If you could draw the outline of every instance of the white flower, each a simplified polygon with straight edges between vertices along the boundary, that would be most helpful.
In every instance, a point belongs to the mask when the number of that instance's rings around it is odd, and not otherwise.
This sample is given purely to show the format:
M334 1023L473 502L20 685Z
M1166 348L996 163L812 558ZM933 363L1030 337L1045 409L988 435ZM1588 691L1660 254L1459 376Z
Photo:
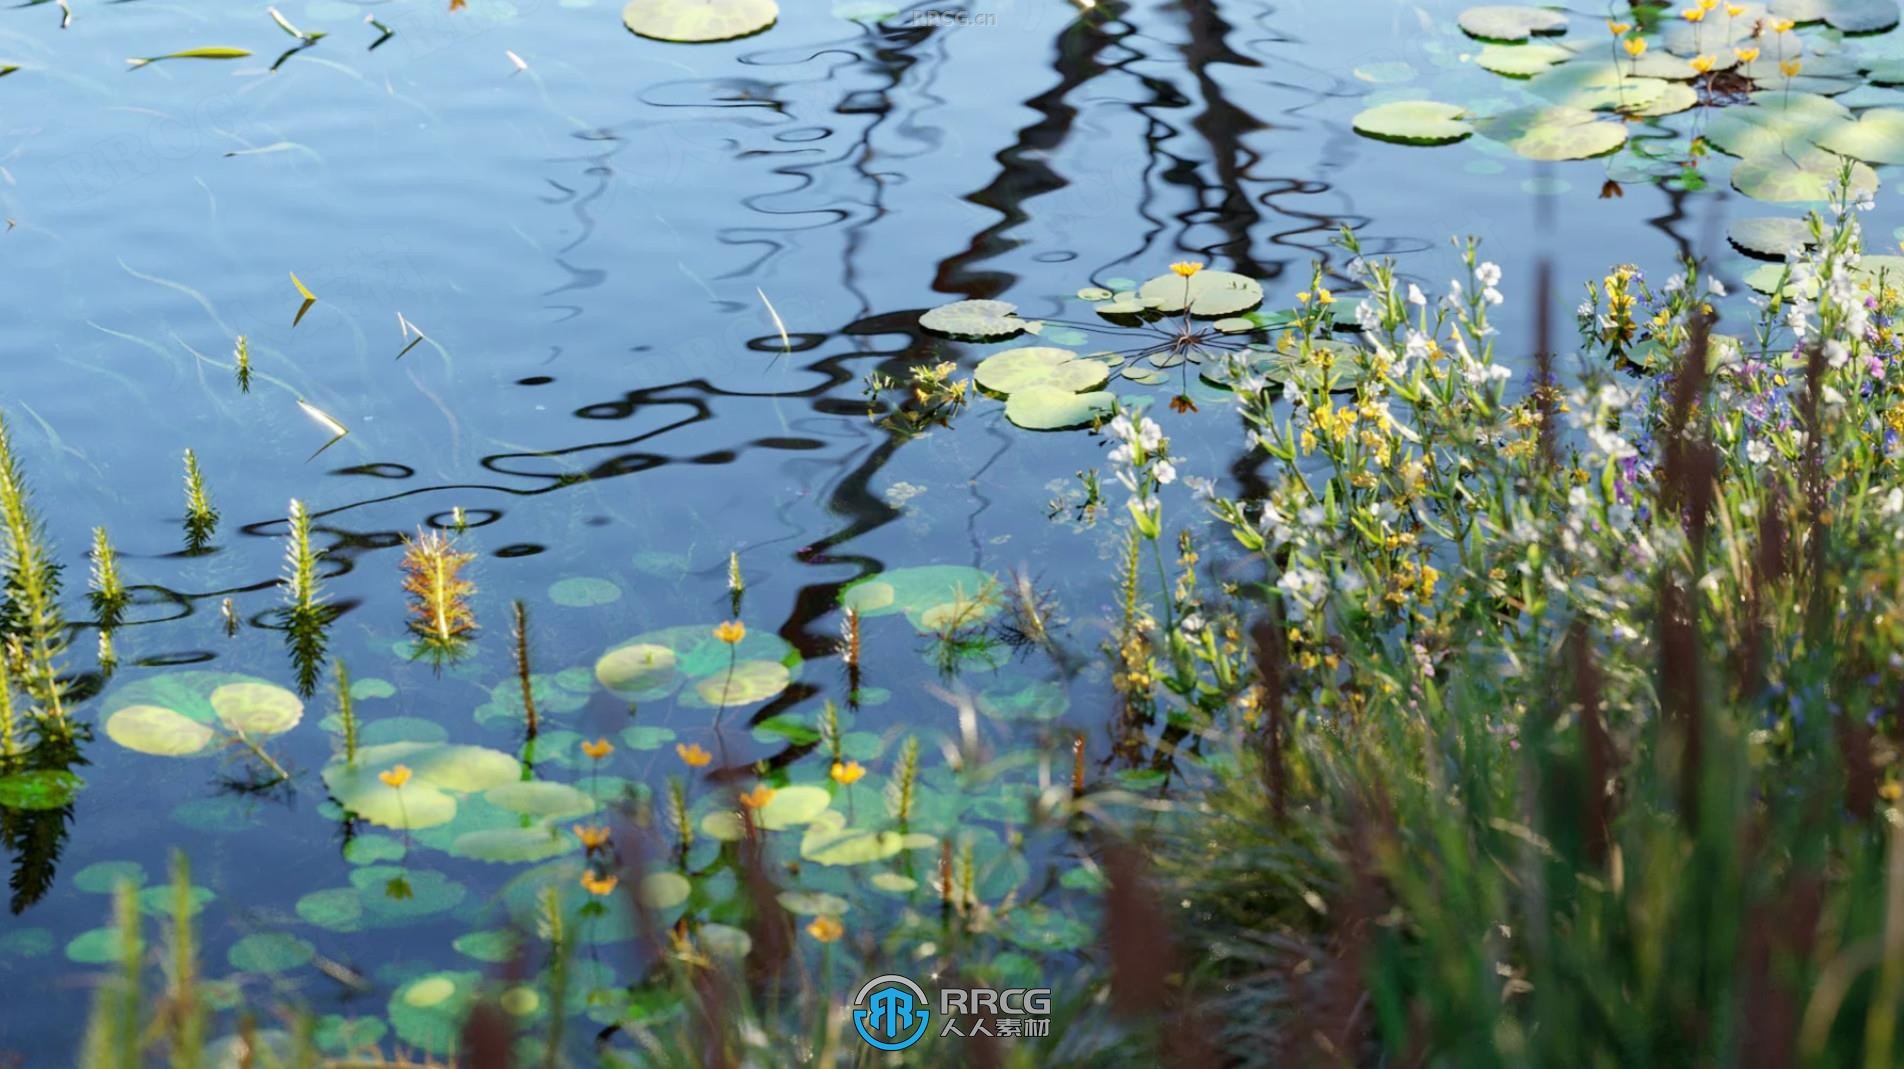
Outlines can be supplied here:
M1897 488L1893 487L1887 494L1880 508L1881 514L1888 517L1895 516L1904 511L1904 488Z
M1504 298L1497 288L1489 287L1483 291L1483 298L1489 305L1499 305L1503 303Z
M1160 426L1155 422L1147 417L1142 417L1137 430L1137 441L1147 453L1157 451L1164 442L1164 438Z
M1761 440L1755 438L1747 444L1746 451L1748 460L1755 466L1765 465L1771 458L1771 449Z
M1201 631L1204 625L1204 621L1199 614L1192 612L1183 617L1179 625L1185 634L1194 635Z
M1592 302L1583 300L1581 304L1576 308L1576 317L1583 320L1595 317L1595 309Z
M1834 338L1824 342L1823 353L1828 367L1834 370L1842 369L1849 361L1850 353L1848 348L1843 341Z
M1707 291L1710 296L1715 297L1723 297L1727 295L1727 291L1725 285L1715 276L1708 276L1707 283Z
M1663 292L1669 294L1678 292L1684 288L1686 279L1683 273L1674 273L1664 282Z
M1133 454L1131 448L1128 444L1120 444L1112 449L1108 455L1109 462L1116 465L1127 465L1133 460Z
M1107 428L1110 434L1123 441L1129 441L1133 433L1134 429L1128 416L1120 414L1109 423Z
M1196 476L1184 476L1183 481L1196 499L1208 502L1214 500L1216 496L1216 487L1213 479Z
M1152 470L1157 482L1161 485L1168 485L1177 478L1177 472L1167 459L1159 459Z
M1406 342L1403 355L1406 362L1412 362L1426 359L1429 354L1429 347L1427 338L1421 332L1410 329L1406 336Z
M1425 295L1417 285L1410 283L1408 287L1407 296L1408 303L1420 307L1425 307L1427 303Z
M1491 262L1484 262L1477 267L1475 273L1476 280L1484 287L1492 288L1498 285L1502 276L1501 270L1498 265Z
M1365 299L1358 302L1355 312L1358 326L1367 333L1374 334L1378 332L1382 325L1381 316L1370 299Z
M1303 527L1316 528L1323 524L1326 514L1324 509L1319 505L1309 505L1300 510L1298 514L1298 521Z

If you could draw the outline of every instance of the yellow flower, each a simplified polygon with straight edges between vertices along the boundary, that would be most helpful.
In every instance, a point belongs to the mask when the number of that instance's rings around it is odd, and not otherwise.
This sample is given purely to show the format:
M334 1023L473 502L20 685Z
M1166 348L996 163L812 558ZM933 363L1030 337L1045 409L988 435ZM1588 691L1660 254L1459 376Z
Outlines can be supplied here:
M1743 5L1729 3L1724 7L1727 15L1735 18L1743 14L1746 9Z
M1323 305L1328 305L1334 303L1335 299L1330 291L1326 289L1319 288L1316 294L1316 298L1319 303Z
M745 624L740 621L736 620L719 623L713 630L713 635L720 641L729 645L736 645L744 639L746 632Z
M1782 74L1788 78L1796 77L1802 69L1802 61L1794 57L1794 59L1780 61L1779 67Z
M1606 24L1611 34L1616 37L1625 34L1632 28L1630 23L1612 21L1608 21Z
M740 801L747 808L757 810L766 806L775 795L774 789L764 784L758 784L751 790L738 796Z
M1779 33L1784 33L1789 32L1795 27L1795 21L1788 19L1775 21L1770 25L1774 32Z
M1704 10L1709 12L1719 6L1720 0L1699 0L1699 6Z
M386 785L394 789L399 789L407 783L412 777L412 771L407 765L399 764L389 769L379 773L379 779Z
M1735 49L1735 56L1740 63L1750 63L1755 61L1760 55L1760 49L1756 47Z
M843 785L850 785L860 780L865 774L865 768L856 761L848 761L843 763L836 762L831 766L830 775L833 780Z
M1900 787L1899 783L1891 782L1882 785L1878 788L1878 792L1885 800L1895 802L1904 796L1904 787Z
M1647 41L1640 37L1630 37L1623 42L1623 47L1630 57L1637 58L1645 53L1648 47Z
M610 839L610 830L605 826L592 826L574 825L571 830L588 851L592 852L606 846Z
M581 745L582 752L591 759L600 760L608 756L614 749L613 745L605 738L599 738L591 742L584 741Z
M844 928L842 924L837 918L830 916L821 916L816 918L806 927L806 931L814 938L823 943L830 943L836 941L844 935Z
M1307 291L1302 291L1297 294L1298 302L1305 305L1312 299L1312 294Z
M675 748L680 759L691 768L702 768L711 762L712 755L696 742L695 744L677 744Z
M1716 61L1712 55L1700 55L1693 58L1689 61L1692 68L1699 74L1704 74L1711 71Z
M1179 276L1187 279L1202 270L1204 265L1196 262L1185 261L1171 264L1171 271Z
M618 877L612 874L602 876L598 876L591 872L584 872L580 879L581 885L591 894L597 896L605 896L613 892L618 883Z
M1707 9L1699 6L1695 6L1683 10L1681 14L1686 21L1698 23L1702 21L1707 13Z

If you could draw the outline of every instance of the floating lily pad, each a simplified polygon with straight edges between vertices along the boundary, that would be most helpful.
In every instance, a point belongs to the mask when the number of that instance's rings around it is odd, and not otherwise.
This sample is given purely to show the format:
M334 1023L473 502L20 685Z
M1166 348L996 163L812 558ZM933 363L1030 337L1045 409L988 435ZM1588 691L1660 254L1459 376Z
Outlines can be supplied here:
M651 643L631 642L604 655L596 664L596 677L608 689L632 700L654 699L669 694L677 683L675 652L668 647Z
M771 831L810 823L826 811L831 801L831 795L826 789L808 785L795 785L777 789L768 803L755 813L756 823L761 829Z
M620 696L633 701L657 700L670 694L685 681L725 675L731 661L775 661L786 669L789 681L798 678L803 660L790 644L771 632L749 631L738 645L730 646L714 637L712 624L671 627L638 635L610 649L596 664L595 677ZM691 693L688 704L697 704L700 700Z
M1047 347L1024 347L996 354L981 362L973 374L979 387L996 394L1008 395L1033 387L1050 387L1073 393L1095 388L1105 381L1109 371L1096 361L1081 360L1076 353L1066 349Z
M1486 5L1467 8L1458 17L1458 25L1468 35L1484 40L1514 42L1527 41L1531 35L1560 34L1566 32L1567 22L1565 14L1559 11L1524 5Z
M731 671L712 675L698 682L690 699L682 704L727 707L741 706L766 701L785 691L792 681L792 676L784 665L776 661L748 660L735 663Z
M543 820L567 820L593 813L598 807L596 800L572 785L540 780L508 783L488 789L483 796L486 801L505 810Z
M149 878L143 866L134 861L103 861L87 865L73 875L73 884L77 889L91 893L107 894L114 893L121 882L131 883L135 887L143 886Z
M482 791L519 779L521 766L514 756L481 747L443 744L394 743L359 749L356 762L335 761L324 769L321 777L335 799L348 810L373 823L392 828L426 828L449 822L456 814L457 796ZM400 765L411 769L411 779L399 789L382 782L380 775Z
M117 961L120 955L120 936L117 927L100 927L83 932L68 942L65 949L67 960L80 964L101 965Z
M1131 381L1144 385L1156 385L1169 380L1170 376L1164 371L1153 367L1133 366L1122 369L1121 376Z
M1639 117L1659 117L1678 113L1691 109L1699 103L1699 94L1691 86L1679 83L1669 83L1664 92L1658 99L1644 107L1630 111L1629 114Z
M1000 917L999 932L1007 939L1028 949L1047 952L1076 950L1090 944L1096 937L1091 927L1059 911L1042 905L1032 904L1016 908Z
M940 306L921 315L919 323L927 329L948 336L986 339L1006 337L1024 331L1029 324L1016 315L1016 304L993 300L964 300Z
M1359 133L1372 138L1409 144L1428 145L1450 144L1471 136L1475 128L1462 118L1466 111L1459 106L1424 100L1406 100L1376 105L1357 114L1352 121L1353 128Z
M370 834L354 836L346 845L343 851L345 859L352 864L358 865L387 863L401 860L408 854L408 849L403 842L392 836Z
M354 888L328 888L304 894L295 904L294 910L301 919L317 927L340 933L354 932L361 929L364 912L363 900Z
M608 580L590 577L572 577L557 581L549 587L548 595L555 604L567 607L591 607L611 603L620 599L622 595L620 587Z
M732 961L744 958L752 949L752 939L745 930L722 924L710 923L701 926L697 934L700 945L712 956Z
M823 892L801 891L788 891L778 894L777 901L791 913L802 916L839 916L850 910L850 905L845 898Z
M666 910L685 902L691 893L692 885L688 879L676 872L664 871L649 874L643 878L637 893L644 904L653 909Z
M1732 184L1739 192L1756 199L1771 202L1817 202L1827 200L1838 187L1841 157L1819 149L1811 148L1796 152L1778 152L1751 156L1738 162L1732 173ZM1853 161L1850 190L1852 196L1875 192L1878 178L1868 165Z
M1226 271L1202 270L1186 280L1172 273L1158 276L1147 281L1138 290L1139 299L1158 311L1173 314L1183 312L1187 298L1191 315L1216 318L1232 316L1255 307L1263 301L1263 290L1258 282L1243 275Z
M0 809L12 809L26 811L40 811L57 809L70 803L84 786L85 781L72 772L62 769L49 769L20 772L0 777Z
M1033 386L1014 393L1007 399L1005 413L1008 420L1022 429L1044 431L1068 430L1091 425L1109 416L1115 404L1115 395L1102 391L1078 393L1050 386Z
M1667 90L1669 83L1661 79L1636 76L1611 61L1579 60L1554 68L1529 80L1526 89L1558 106L1586 111L1608 110L1631 111L1643 108L1657 101Z
M1077 291L1077 297L1090 302L1099 302L1111 299L1114 291L1100 287L1086 287Z
M1493 73L1515 78L1528 78L1546 71L1573 58L1574 51L1558 45L1531 43L1523 45L1503 45L1489 44L1473 59L1476 65Z
M1732 243L1748 253L1771 258L1783 258L1788 251L1810 247L1814 241L1809 223L1805 220L1775 217L1755 217L1736 220L1728 228L1728 237Z
M1603 119L1592 111L1567 106L1520 108L1476 123L1478 131L1487 137L1505 144L1521 156L1532 159L1553 161L1588 158L1613 152L1626 142L1626 127L1617 121Z
M1848 33L1871 33L1895 27L1899 21L1899 9L1894 0L1772 0L1770 10L1774 15L1800 22L1824 21L1835 29Z
M801 856L808 861L826 866L849 866L869 863L892 857L906 847L905 837L895 830L857 827L848 827L845 815L830 809L808 826L801 843Z
M752 35L770 27L778 19L779 9L775 0L631 0L622 13L623 24L631 31L640 36L678 43L702 43L728 40Z
M943 606L959 606L961 611L982 620L995 614L1003 606L997 580L988 572L962 565L927 565L889 570L850 584L840 592L840 603L866 618L903 612L917 629L925 630L926 613Z
M1822 149L1872 164L1891 164L1904 163L1904 110L1879 108L1864 111L1854 119L1845 120L1821 130L1813 139L1815 144Z
M403 1042L434 1055L446 1055L459 1045L464 1020L476 997L480 974L473 971L435 973L412 981L397 989L390 997L387 1008L390 1024Z
M141 888L137 896L140 909L144 914L156 916L171 916L179 904L177 891L169 883ZM217 898L217 894L207 887L193 885L186 892L186 909L190 915L196 915Z
M1850 110L1824 96L1804 92L1759 91L1751 95L1752 104L1719 109L1705 131L1706 140L1727 153L1742 157L1767 156L1789 151L1796 153L1807 150L1815 138L1851 119Z
M506 929L491 929L466 933L456 938L452 945L458 952L476 960L494 964L510 961L517 955L521 942L517 933Z
M1009 721L1049 721L1062 716L1069 708L1068 692L1061 684L1040 681L1012 690L987 691L979 695L975 705L982 712L997 719Z
M255 933L241 938L227 951L227 960L231 967L242 972L276 974L294 970L312 961L315 956L315 949L309 942L286 933Z
M500 828L479 830L462 834L452 841L448 851L454 856L489 862L514 863L545 860L571 852L579 846L579 842L568 831L546 824L538 824L527 828Z
M468 890L439 872L386 866L363 866L350 871L350 882L357 890L367 917L381 923L402 923L447 912L463 902Z
M217 671L186 670L134 681L114 691L101 703L107 736L127 749L158 756L187 756L204 752L215 735L212 725L219 723L255 736L279 734L297 723L303 708L295 695L261 678Z
M217 717L228 729L255 738L281 734L291 729L302 719L303 704L294 693L276 685L262 682L225 683L211 693L209 700Z
M132 705L110 715L105 724L106 735L122 747L140 753L156 756L189 756L203 752L214 736L213 730L205 724L167 708L148 705Z

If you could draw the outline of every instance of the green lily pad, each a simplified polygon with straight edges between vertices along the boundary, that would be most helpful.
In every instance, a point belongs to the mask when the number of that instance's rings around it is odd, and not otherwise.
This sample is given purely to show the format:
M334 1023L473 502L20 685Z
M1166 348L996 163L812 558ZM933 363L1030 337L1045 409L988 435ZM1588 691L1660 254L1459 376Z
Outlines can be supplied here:
M364 912L362 897L352 888L328 888L304 894L295 904L294 910L301 919L317 927L340 933L361 931Z
M622 20L627 29L640 36L677 43L701 43L729 40L754 34L769 28L778 19L779 11L776 0L633 0L623 9Z
M1626 126L1616 121L1604 120L1594 112L1575 107L1554 106L1519 109L1479 121L1476 128L1484 136L1503 143L1525 158L1554 161L1589 158L1612 152L1625 143L1627 136Z
M1100 287L1085 287L1077 291L1077 298L1092 302L1099 302L1111 299L1114 291Z
M1008 721L1048 721L1062 717L1069 707L1068 691L1059 684L1040 681L1014 690L988 691L980 694L975 703L980 711L996 719Z
M1047 952L1077 950L1093 942L1097 935L1091 927L1063 913L1045 906L1034 904L1015 908L1000 918L999 933L1010 941L1028 949Z
M1115 395L1100 390L1081 394L1050 386L1034 386L1016 392L1007 399L1005 413L1008 420L1021 429L1043 431L1067 430L1091 425L1109 416L1115 404Z
M65 949L65 955L68 960L80 964L101 965L117 961L120 955L120 935L117 927L99 927L83 932L68 942Z
M540 780L508 783L488 789L483 796L486 801L505 810L543 820L566 820L594 813L598 807L596 800L572 785Z
M1187 280L1173 273L1158 276L1147 281L1139 288L1138 297L1142 302L1160 312L1174 314L1184 312L1187 297L1190 315L1215 318L1234 316L1257 306L1264 299L1260 283L1243 275L1228 271L1201 270Z
M671 627L638 635L611 648L596 664L595 678L619 695L633 701L657 700L670 694L686 680L701 680L726 674L731 661L774 661L786 668L790 679L797 679L803 662L797 650L772 632L749 631L738 645L730 646L714 637L712 624Z
M1527 41L1531 35L1561 34L1567 30L1567 19L1564 13L1543 8L1521 5L1485 5L1466 9L1458 16L1458 25L1467 35L1484 40L1510 42Z
M709 923L701 926L697 934L700 945L712 956L730 961L742 959L752 950L752 939L746 931L728 925Z
M1573 58L1575 53L1570 49L1557 45L1531 43L1522 45L1487 44L1474 59L1476 65L1493 73L1514 78L1528 78L1546 71Z
M1812 139L1822 149L1871 164L1889 164L1904 163L1904 110L1877 108L1864 111L1854 119L1845 120L1824 129Z
M1753 217L1733 221L1728 229L1728 239L1744 251L1763 257L1782 259L1789 250L1808 248L1815 243L1810 226L1806 220L1776 217Z
M375 1017L348 1017L338 1014L325 1014L317 1020L313 1038L321 1050L337 1055L363 1052L376 1048L388 1032L388 1026L382 1019Z
M355 865L376 864L400 861L407 855L408 849L402 841L391 836L370 834L354 836L343 849L345 860Z
M259 677L215 671L186 670L136 680L115 690L102 701L101 710L108 736L125 748L157 756L188 756L204 752L214 737L214 723L234 724L249 734L270 735L289 729L302 714L302 707L293 694ZM225 697L213 701L222 690Z
M792 683L792 676L786 666L776 661L750 660L734 663L731 673L717 673L702 680L696 685L690 700L684 700L684 706L734 707L766 701L785 691Z
M921 315L919 322L922 327L941 334L957 337L992 339L1005 337L1022 332L1028 327L1028 322L1015 315L1017 305L1008 302L992 300L964 300L940 306Z
M1661 79L1636 76L1613 61L1578 60L1555 68L1529 80L1526 89L1558 106L1586 111L1631 111L1643 108L1657 101L1667 90L1669 83Z
M294 693L274 684L259 682L228 683L213 690L209 700L219 720L230 730L256 738L281 734L291 729L300 721L303 713L303 704Z
M1736 165L1732 174L1732 185L1740 192L1755 199L1771 202L1825 202L1838 187L1841 157L1815 148L1795 152L1777 152L1747 157ZM1875 192L1878 178L1868 165L1853 161L1850 190L1852 196Z
M756 824L762 829L772 831L810 823L827 810L832 796L826 789L808 785L795 785L776 789L769 802L755 813Z
M85 784L84 780L72 772L62 769L24 771L0 777L0 809L12 809L26 811L41 811L58 809L70 803Z
M1170 376L1164 371L1153 367L1133 366L1121 369L1121 376L1131 381L1144 385L1156 385L1169 380Z
M578 840L567 831L547 824L537 824L531 827L483 829L462 834L452 841L448 852L454 856L489 862L512 863L547 860L571 852L579 846Z
M852 608L864 618L904 613L917 629L925 630L925 614L939 606L955 605L982 620L993 615L1003 606L997 580L988 572L962 565L926 565L889 570L849 584L839 594L841 606Z
M203 752L214 737L214 731L205 724L167 708L148 705L132 705L115 712L106 720L105 728L107 736L126 749L153 756L190 756Z
M1069 350L1049 347L1024 347L996 354L981 362L974 372L974 379L981 388L996 394L1009 395L1028 388L1042 386L1074 393L1095 388L1104 382L1108 374L1107 368L1095 361L1081 360L1076 353Z
M476 997L481 975L473 970L435 973L410 981L392 993L386 1008L391 1026L404 1043L437 1056L446 1055L458 1046L464 1021Z
M33 958L43 957L51 953L57 945L52 932L46 928L36 927L14 929L0 936L0 957Z
M846 899L830 893L806 891L788 891L778 894L777 901L791 913L802 916L841 916L849 910L850 906Z
M453 941L453 946L459 953L479 961L494 964L510 961L517 955L521 942L517 933L506 929L491 929L466 933Z
M114 893L121 882L127 882L138 888L148 882L148 876L143 866L134 861L104 861L87 865L73 875L73 885L83 892L106 894Z
M242 972L276 974L292 971L312 961L315 956L315 948L304 940L285 933L255 933L239 939L227 952L227 960L231 967Z
M669 647L648 643L634 642L610 651L597 662L595 669L597 679L608 689L631 700L650 700L669 694L678 682L676 675L676 654Z
M1762 90L1751 95L1752 104L1719 109L1709 124L1704 135L1707 141L1731 155L1742 157L1766 156L1788 151L1796 153L1807 150L1815 138L1851 119L1850 110L1827 97L1811 93Z
M801 856L808 861L825 866L849 866L870 863L892 857L905 848L905 838L897 831L848 826L845 815L829 809L808 826L801 843Z
M1871 33L1895 27L1899 21L1899 10L1894 0L1772 0L1770 11L1777 16L1803 23L1822 21L1845 33Z
M1425 100L1406 100L1380 104L1358 113L1352 120L1352 127L1359 133L1375 139L1420 145L1438 145L1454 143L1472 135L1475 128L1462 118L1466 110L1458 106Z
M1658 99L1642 108L1631 110L1628 114L1639 117L1659 117L1687 111L1699 103L1699 95L1691 86L1679 83L1668 83L1667 87Z
M359 749L356 762L335 761L324 769L321 777L334 798L350 812L383 827L417 829L448 823L456 814L457 796L477 792L519 780L521 765L512 755L476 746L417 743L394 743ZM380 774L401 765L411 768L412 777L402 788L394 788L381 781Z
M364 866L353 869L349 874L350 882L357 891L367 917L380 923L399 924L449 911L462 903L468 892L464 886L435 871L400 868L395 866Z
M169 884L143 887L137 894L140 909L144 914L155 916L172 916L178 904L178 896L175 888ZM187 910L190 915L197 915L218 897L210 888L193 885L187 891Z
M621 589L614 583L605 579L589 577L572 577L557 581L548 588L548 595L555 604L567 607L590 607L613 603L622 597Z
M650 873L642 879L638 892L641 901L650 908L660 910L670 909L686 901L690 895L692 888L690 881L679 873L668 871Z

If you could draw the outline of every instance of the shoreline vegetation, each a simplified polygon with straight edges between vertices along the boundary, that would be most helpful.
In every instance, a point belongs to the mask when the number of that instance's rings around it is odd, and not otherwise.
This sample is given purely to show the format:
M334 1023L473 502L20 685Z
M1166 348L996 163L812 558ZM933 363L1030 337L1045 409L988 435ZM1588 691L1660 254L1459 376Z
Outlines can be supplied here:
M1488 318L1513 285L1473 242L1457 246L1460 276L1434 297L1340 235L1359 294L1331 295L1317 271L1280 346L1322 373L1268 381L1245 352L1226 361L1244 450L1261 461L1259 488L1236 497L1189 466L1144 409L1110 411L1104 507L1123 525L1106 646L1114 745L1168 773L1141 786L1087 772L1083 737L1064 745L1055 782L1020 798L1028 825L1057 833L1078 860L1061 882L1095 904L1095 926L1059 925L1046 905L994 890L972 839L919 833L930 758L912 738L874 791L847 716L830 702L811 735L830 772L819 786L766 774L638 786L613 780L613 742L580 740L577 784L534 783L466 746L361 742L349 674L336 663L338 755L323 774L334 801L388 830L364 887L416 911L443 888L398 863L457 800L577 817L466 832L453 845L513 860L581 848L580 880L535 887L511 927L485 935L484 967L405 982L389 1000L395 1032L205 981L188 858L156 897L119 882L82 1068L869 1064L847 1018L853 988L882 971L1045 983L1056 990L1050 1039L924 1042L906 1064L1075 1065L1897 1065L1904 1008L1904 454L1904 281L1865 266L1862 197L1845 180L1761 294L1733 294L1694 263L1659 278L1626 264L1585 285L1572 347L1544 338L1520 375ZM36 819L69 817L92 714L71 692L74 630L61 614L61 571L0 423L0 515L6 534L0 745L10 844ZM648 693L692 662L713 713L784 687L793 668L739 621L746 582L730 557L731 619L677 642L616 647L595 673L619 693ZM419 648L443 659L475 627L461 553L439 532L408 542L403 573ZM303 695L320 679L326 624L307 509L291 503L283 616ZM207 707L275 783L291 775L264 748L299 717L282 688L226 684ZM889 925L840 896L784 889L799 867L856 863L863 853L904 867L843 869L905 903ZM520 604L510 638L529 751L552 740ZM1004 596L957 587L920 630L963 642ZM319 958L304 940L270 932L245 938L231 958L266 974ZM125 607L128 580L100 528L91 584L102 636ZM844 601L840 657L860 693L862 615L899 611L863 592ZM1010 596L1017 631L1037 641L1052 610L1025 584ZM1340 341L1336 302L1355 302L1355 341ZM673 747L689 773L715 758L685 742ZM337 983L372 986L347 965L320 962ZM626 938L591 941L612 913ZM187 536L209 540L205 506Z

